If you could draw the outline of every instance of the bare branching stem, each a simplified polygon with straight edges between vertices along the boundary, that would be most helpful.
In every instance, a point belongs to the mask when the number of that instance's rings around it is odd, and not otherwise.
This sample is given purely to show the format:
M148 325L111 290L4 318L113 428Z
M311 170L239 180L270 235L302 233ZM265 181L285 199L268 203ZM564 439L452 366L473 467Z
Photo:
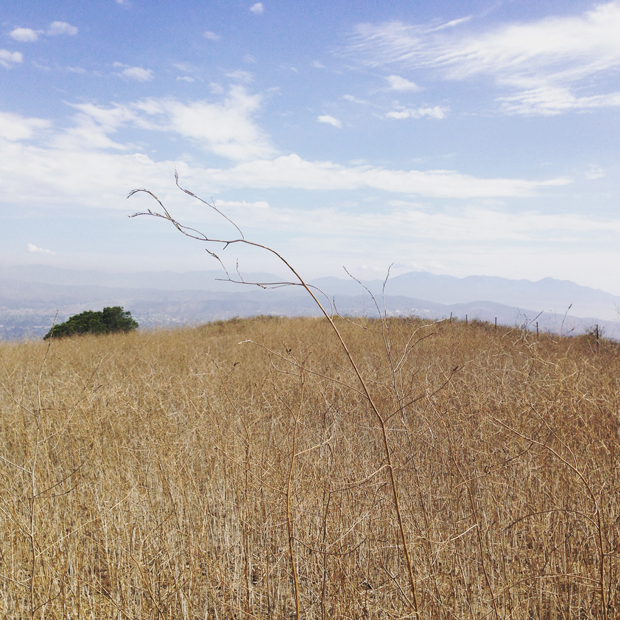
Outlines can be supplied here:
M381 429L382 440L399 531L412 594L413 612L417 619L419 611L416 581L402 511L385 417L380 411L356 362L332 316L320 301L314 291L292 265L279 252L268 246L247 240L239 227L216 208L215 204L207 202L181 187L175 172L177 186L188 195L196 198L230 222L240 234L240 238L219 239L211 237L194 228L183 225L174 218L156 195L148 189L136 189L129 193L128 198L140 192L150 195L161 207L162 212L147 211L133 214L130 218L144 215L163 219L169 222L180 232L187 237L212 245L222 244L225 249L232 245L240 244L256 248L272 254L293 274L297 281L293 283L280 282L276 283L247 282L241 278L237 280L231 278L229 272L218 255L207 247L206 251L220 263L230 282L267 288L291 285L301 286L310 296L330 325L360 385L364 395Z

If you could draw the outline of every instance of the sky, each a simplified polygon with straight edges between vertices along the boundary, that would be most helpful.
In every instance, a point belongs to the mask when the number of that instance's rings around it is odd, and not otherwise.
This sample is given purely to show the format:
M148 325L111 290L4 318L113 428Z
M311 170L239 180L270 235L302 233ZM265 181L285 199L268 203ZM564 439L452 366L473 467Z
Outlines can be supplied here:
M181 236L168 222L149 217L127 217L159 206L148 194L126 195L140 187L156 194L176 219L217 239L238 239L239 232L218 213L175 188L175 169L181 185L210 202L240 227L246 239L275 248L306 277L345 276L343 266L363 280L416 270L457 276L488 275L535 280L555 276L620 295L620 3L571 0L435 0L349 1L135 0L2 0L0 14L0 264L37 263L67 268L116 271L217 269L201 243ZM285 273L272 256L258 249L212 246L232 269Z

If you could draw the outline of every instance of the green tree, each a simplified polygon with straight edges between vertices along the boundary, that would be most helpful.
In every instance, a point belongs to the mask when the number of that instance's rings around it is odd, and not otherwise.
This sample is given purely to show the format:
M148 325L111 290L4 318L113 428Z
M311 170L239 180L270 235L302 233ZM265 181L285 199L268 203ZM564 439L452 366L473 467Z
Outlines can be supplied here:
M51 330L45 335L44 339L55 338L59 338L82 334L106 334L120 332L128 332L138 328L138 324L131 316L131 312L124 311L122 307L117 306L115 307L107 307L100 311L86 311L74 316L70 317L66 322L53 326Z

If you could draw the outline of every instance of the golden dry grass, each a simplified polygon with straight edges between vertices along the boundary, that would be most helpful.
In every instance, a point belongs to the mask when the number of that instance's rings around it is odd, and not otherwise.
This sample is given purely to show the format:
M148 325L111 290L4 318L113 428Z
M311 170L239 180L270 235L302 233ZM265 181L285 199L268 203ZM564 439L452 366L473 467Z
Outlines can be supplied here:
M295 618L295 570L301 618L414 618L414 606L380 426L326 320L256 318L189 329L54 341L0 345L0 615L9 618ZM385 420L406 537L412 560L419 618L620 618L619 349L614 343L527 334L484 324L440 323L405 320L337 322ZM398 368L394 366L410 342L410 351Z

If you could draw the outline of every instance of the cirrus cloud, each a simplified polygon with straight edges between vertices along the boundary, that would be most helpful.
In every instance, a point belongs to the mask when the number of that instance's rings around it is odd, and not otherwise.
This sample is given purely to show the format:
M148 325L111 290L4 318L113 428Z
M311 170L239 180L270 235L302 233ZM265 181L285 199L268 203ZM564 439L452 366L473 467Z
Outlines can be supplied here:
M463 81L480 76L490 77L499 89L512 90L513 94L497 96L501 111L512 114L532 114L551 115L573 110L620 105L620 92L602 92L606 87L606 80L620 70L620 2L614 1L599 5L577 16L548 17L527 23L505 23L491 26L480 32L464 31L459 27L465 20L456 20L442 26L430 25L410 25L399 22L358 25L349 40L348 53L371 67L397 66L411 70L429 70L442 80ZM584 94L576 94L576 90L589 91Z

